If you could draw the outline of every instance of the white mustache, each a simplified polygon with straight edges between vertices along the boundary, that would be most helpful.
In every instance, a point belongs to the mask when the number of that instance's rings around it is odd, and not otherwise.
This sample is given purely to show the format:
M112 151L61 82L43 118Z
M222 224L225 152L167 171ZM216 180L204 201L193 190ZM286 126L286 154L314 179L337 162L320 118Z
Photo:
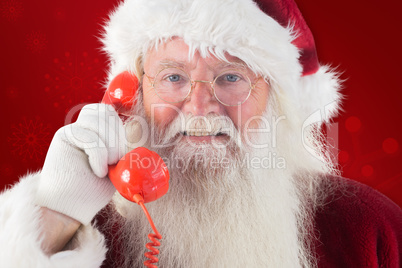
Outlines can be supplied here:
M186 124L181 124L180 132L188 135L201 136L199 135L207 136L205 135L231 134L230 130L235 127L229 118L222 116L210 116L206 117L202 116L193 116L185 119Z
M220 115L213 114L209 114L206 116L194 116L189 114L185 116L183 115L176 117L173 121L165 130L160 133L160 137L162 142L168 142L179 134L189 136L215 136L226 135L232 139L237 142L240 136L239 132L236 128L233 122L229 117Z

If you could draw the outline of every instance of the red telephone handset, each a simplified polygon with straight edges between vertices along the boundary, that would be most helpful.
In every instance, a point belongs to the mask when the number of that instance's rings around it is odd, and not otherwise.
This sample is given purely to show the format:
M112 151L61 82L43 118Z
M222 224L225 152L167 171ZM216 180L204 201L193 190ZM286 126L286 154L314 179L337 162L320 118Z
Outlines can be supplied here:
M102 100L102 103L113 105L116 110L120 115L124 115L126 116L130 114L131 107L135 104L133 99L138 88L139 84L137 77L131 74L127 70L126 72L121 73L114 78L109 85Z
M139 147L127 153L116 165L109 166L109 177L116 189L122 196L131 201L138 203L138 196L134 195L139 194L142 198L144 203L151 202L161 197L167 193L169 185L169 173L166 165L158 154L143 147Z
M163 238L156 229L144 204L155 200L167 193L169 185L169 173L166 165L158 154L143 147L139 147L127 153L116 165L109 166L109 177L118 192L127 199L140 205L147 217L155 234L149 234L149 238L154 242L146 245L151 252L144 253L148 260L143 263L148 267L157 267L151 263L155 263L159 260L155 255L159 254L159 250L153 247L161 245L157 239ZM114 106L119 115L129 116L131 109L134 104L134 97L139 85L138 79L127 71L120 74L113 79L108 87L102 100L102 103L110 104Z
M169 173L165 164L158 154L142 147L139 147L128 153L115 165L109 167L109 177L112 182L121 195L130 201L137 202L134 198L134 194L140 194L144 200L144 203L153 201L164 195L168 191L169 181ZM138 80L135 76L126 71L118 75L113 79L108 87L102 100L102 103L113 105L117 112L121 115L128 116L134 103L134 97L139 85Z

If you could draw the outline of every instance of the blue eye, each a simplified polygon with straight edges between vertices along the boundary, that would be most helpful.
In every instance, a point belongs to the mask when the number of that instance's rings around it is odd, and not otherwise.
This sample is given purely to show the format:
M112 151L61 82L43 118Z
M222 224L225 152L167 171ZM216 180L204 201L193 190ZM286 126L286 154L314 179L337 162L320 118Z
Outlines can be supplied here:
M240 80L240 77L238 75L232 74L226 74L225 76L225 80L231 82L236 82Z
M171 82L178 82L180 79L181 78L180 75L174 74L176 75L171 75L166 78Z

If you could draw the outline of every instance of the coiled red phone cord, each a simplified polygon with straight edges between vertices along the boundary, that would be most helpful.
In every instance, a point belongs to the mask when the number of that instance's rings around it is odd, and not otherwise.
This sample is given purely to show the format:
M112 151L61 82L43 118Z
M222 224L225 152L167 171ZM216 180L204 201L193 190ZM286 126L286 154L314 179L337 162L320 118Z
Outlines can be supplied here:
M153 264L158 262L158 258L155 256L159 254L159 250L155 248L161 245L160 241L159 241L162 237L160 233L157 230L151 218L151 217L144 204L144 200L140 194L135 194L133 198L136 203L141 206L150 224L152 229L154 232L154 234L150 233L149 235L148 233L148 238L153 242L151 243L146 243L146 248L151 251L147 251L144 255L149 259L143 262L146 267L157 268L157 266Z

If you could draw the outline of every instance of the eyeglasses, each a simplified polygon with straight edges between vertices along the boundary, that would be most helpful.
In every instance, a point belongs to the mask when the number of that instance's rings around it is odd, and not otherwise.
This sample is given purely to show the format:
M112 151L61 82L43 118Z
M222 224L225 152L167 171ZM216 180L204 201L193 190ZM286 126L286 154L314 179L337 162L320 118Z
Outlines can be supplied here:
M191 78L183 69L175 67L168 67L159 71L154 78L151 77L146 74L157 96L164 101L170 103L178 103L184 101L191 93L197 82L198 83L209 83L216 99L222 104L226 106L238 106L245 102L249 97L259 79L253 84L247 74L242 69L228 69L220 73L213 81L193 80Z

